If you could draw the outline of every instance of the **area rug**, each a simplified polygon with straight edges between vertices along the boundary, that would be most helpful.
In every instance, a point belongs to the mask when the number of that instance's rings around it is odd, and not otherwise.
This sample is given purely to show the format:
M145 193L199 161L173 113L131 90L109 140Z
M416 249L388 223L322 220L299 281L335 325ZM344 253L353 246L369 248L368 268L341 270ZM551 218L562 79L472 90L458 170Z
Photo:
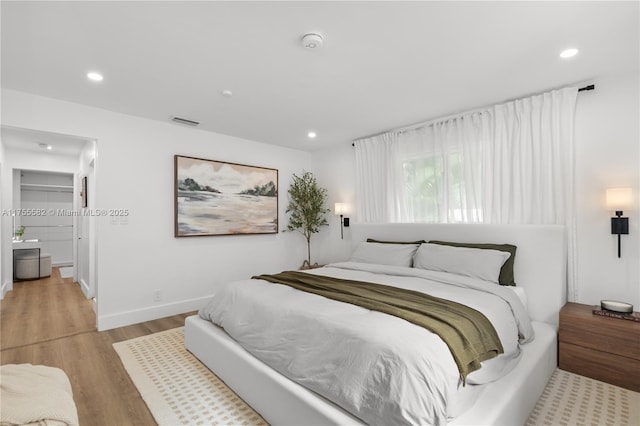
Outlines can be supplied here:
M125 368L156 421L160 425L268 425L260 416L184 348L183 327L112 344Z
M632 391L558 369L556 369L528 420L526 426L550 425L557 426L590 425L630 426L640 425L640 394Z
M243 401L209 370L184 348L183 328L178 328L114 344L115 349L145 402L159 425L266 425L266 421ZM558 369L554 373L542 395L527 421L525 426L558 426L591 425L637 426L640 422L640 394Z

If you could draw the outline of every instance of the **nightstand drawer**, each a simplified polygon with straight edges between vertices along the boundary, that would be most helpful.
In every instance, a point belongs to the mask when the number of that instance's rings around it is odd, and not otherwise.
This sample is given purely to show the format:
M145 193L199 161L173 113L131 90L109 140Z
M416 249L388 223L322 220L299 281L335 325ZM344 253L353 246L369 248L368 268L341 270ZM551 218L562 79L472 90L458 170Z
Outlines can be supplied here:
M628 320L604 317L592 314L592 306L569 303L561 311L560 315L559 336L559 341L635 359L640 360L640 323Z
M593 325L585 327L585 324L581 324L563 323L559 330L559 341L573 344L600 351L605 350L610 353L626 357L640 360L640 340L637 333L630 333L618 330L614 326L625 320L615 319L603 319L605 322L604 326ZM612 325L612 327L607 327L607 325Z
M640 392L640 361L633 359L563 342L559 343L559 368L563 370L589 377L632 390L636 392Z

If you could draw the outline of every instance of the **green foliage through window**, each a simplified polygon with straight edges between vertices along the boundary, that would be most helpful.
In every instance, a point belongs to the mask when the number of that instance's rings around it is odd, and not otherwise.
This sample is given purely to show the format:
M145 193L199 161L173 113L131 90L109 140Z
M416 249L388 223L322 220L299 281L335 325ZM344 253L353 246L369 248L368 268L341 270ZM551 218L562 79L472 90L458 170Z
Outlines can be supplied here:
M465 187L463 156L460 152L454 152L444 156L430 156L406 159L402 164L404 183L404 208L415 221L422 222L477 222L481 220L481 212L467 208L467 198L473 194L472 188Z

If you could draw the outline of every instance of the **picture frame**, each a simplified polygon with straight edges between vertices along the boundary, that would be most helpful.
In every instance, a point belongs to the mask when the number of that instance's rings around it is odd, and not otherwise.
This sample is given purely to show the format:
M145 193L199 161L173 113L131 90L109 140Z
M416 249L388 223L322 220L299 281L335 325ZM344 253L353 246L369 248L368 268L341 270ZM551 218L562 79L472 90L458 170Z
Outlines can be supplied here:
M174 159L174 237L211 236L253 234L278 234L278 169L184 156L175 154Z
M81 204L82 208L87 208L88 206L88 187L87 176L83 176L81 180L81 193L80 191L81 199Z

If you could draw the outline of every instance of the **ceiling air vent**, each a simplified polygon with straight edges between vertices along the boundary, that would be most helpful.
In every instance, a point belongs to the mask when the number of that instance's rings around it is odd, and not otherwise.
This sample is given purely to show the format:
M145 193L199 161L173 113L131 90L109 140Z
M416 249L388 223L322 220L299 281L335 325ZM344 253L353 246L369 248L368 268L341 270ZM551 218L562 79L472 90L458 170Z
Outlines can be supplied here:
M173 115L170 119L174 122L185 125L194 126L194 127L199 125L201 123L194 121L190 120L174 116Z

